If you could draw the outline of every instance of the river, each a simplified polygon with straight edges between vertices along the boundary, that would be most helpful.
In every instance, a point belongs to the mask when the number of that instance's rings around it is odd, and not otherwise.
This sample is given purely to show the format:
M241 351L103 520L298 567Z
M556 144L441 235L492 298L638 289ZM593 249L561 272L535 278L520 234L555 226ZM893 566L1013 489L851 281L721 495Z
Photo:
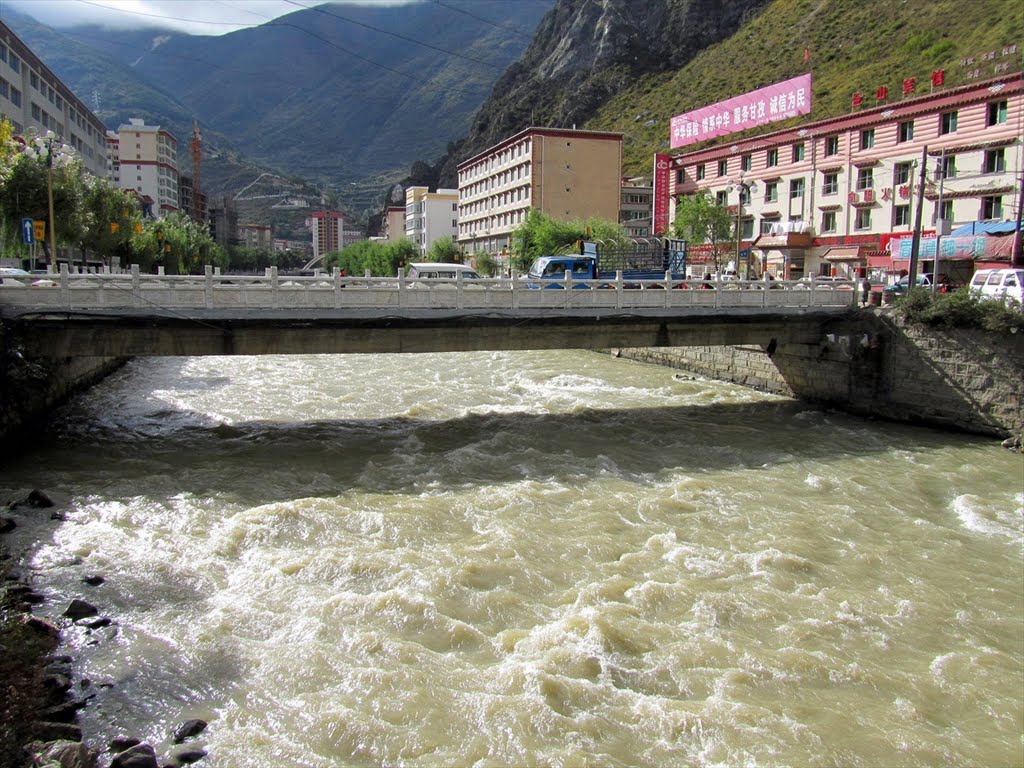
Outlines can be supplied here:
M587 351L136 360L59 411L35 448L0 469L0 490L9 495L38 487L56 498L63 521L39 513L19 516L12 543L38 571L36 585L50 597L36 612L57 618L73 596L90 601L115 623L100 629L67 628L66 639L94 698L79 716L89 743L103 748L113 735L137 736L168 755L170 732L187 717L210 721L200 740L208 767L449 766L1022 766L1024 756L1024 459L993 440L850 417L786 399Z

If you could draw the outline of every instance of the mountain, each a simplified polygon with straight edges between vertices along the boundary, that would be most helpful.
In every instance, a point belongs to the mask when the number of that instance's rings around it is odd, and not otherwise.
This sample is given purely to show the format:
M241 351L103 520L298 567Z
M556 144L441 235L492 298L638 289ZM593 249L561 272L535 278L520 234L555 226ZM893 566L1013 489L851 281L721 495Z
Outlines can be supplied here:
M414 160L443 153L448 143L464 135L472 116L503 72L525 50L540 19L555 0L441 0L400 5L327 4L301 10L259 26L216 37L195 36L153 28L131 32L88 26L56 30L5 9L4 20L112 129L134 116L164 126L186 147L193 118L198 119L212 156L203 165L204 188L212 194L236 191L245 175L231 169L242 157L255 166L302 178L335 190L344 204L360 203L355 194L361 187L375 191L404 175Z
M935 68L946 68L948 85L961 83L968 70L960 61L1017 44L1014 68L1019 70L1024 36L1024 4L1018 0L703 0L561 0L540 25L535 39L521 59L509 68L475 117L466 138L438 161L440 184L453 185L457 163L530 125L608 130L624 133L624 174L650 174L653 153L667 150L670 117L811 70L814 78L812 120L848 112L854 91L873 96L876 87L887 83L890 93L898 93L903 79L911 76L924 85ZM786 126L784 122L764 129L774 131Z

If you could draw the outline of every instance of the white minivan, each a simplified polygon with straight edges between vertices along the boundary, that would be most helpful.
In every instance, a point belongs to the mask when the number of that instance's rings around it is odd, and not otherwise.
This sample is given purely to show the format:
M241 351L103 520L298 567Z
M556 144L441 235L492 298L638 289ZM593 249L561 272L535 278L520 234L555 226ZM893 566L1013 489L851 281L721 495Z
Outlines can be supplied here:
M1011 303L1011 300L1024 306L1024 269L983 269L977 271L972 278L970 285L971 292L984 298L991 298L1001 300L1006 303Z

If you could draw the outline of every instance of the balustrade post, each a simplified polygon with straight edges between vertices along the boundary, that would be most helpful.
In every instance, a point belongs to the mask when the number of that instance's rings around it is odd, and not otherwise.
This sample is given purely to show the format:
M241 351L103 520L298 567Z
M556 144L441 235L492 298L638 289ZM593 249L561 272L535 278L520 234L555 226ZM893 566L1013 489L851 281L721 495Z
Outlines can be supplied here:
M279 305L279 292L278 269L275 265L269 268L269 273L271 285L271 307L276 309Z
M623 305L624 293L623 271L620 269L616 271L615 283L616 297L616 308L621 309Z
M213 274L214 274L212 265L205 265L204 274L204 293L205 307L208 309L213 309Z
M400 266L397 271L398 297L398 306L401 307L405 304L404 294L405 288L405 278L404 271Z
M665 288L664 307L668 309L671 305L672 274L670 270L666 270L664 274Z
M137 308L142 305L141 289L140 268L138 264L132 264L130 268L131 276L132 306Z
M340 297L341 283L340 266L334 265L332 272L332 278L334 302L334 308L339 309L341 304Z
M61 299L61 304L66 308L70 308L69 273L68 263L62 262L60 265L60 272L59 279Z
M511 281L512 299L512 307L514 310L518 310L520 303L520 292L521 288L517 274L513 272L510 277Z

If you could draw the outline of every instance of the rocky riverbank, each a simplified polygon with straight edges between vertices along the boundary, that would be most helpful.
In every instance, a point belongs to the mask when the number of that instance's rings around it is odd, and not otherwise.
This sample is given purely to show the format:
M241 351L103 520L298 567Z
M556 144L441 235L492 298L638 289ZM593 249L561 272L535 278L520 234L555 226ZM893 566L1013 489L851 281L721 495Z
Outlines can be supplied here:
M170 748L160 756L153 745L129 736L114 739L102 749L87 745L77 721L79 712L93 704L99 691L110 684L75 676L75 658L66 654L65 633L72 631L116 633L117 623L88 601L75 599L63 606L58 619L49 619L39 613L49 598L34 588L32 571L20 564L5 542L21 520L31 515L46 515L60 520L60 512L45 492L35 491L3 502L0 509L0 678L5 682L0 688L0 768L24 768L40 766L51 768L177 768L200 761L207 753L196 739L208 725L203 720L189 720L179 725L169 737ZM89 575L82 580L91 587L104 583L101 575Z

